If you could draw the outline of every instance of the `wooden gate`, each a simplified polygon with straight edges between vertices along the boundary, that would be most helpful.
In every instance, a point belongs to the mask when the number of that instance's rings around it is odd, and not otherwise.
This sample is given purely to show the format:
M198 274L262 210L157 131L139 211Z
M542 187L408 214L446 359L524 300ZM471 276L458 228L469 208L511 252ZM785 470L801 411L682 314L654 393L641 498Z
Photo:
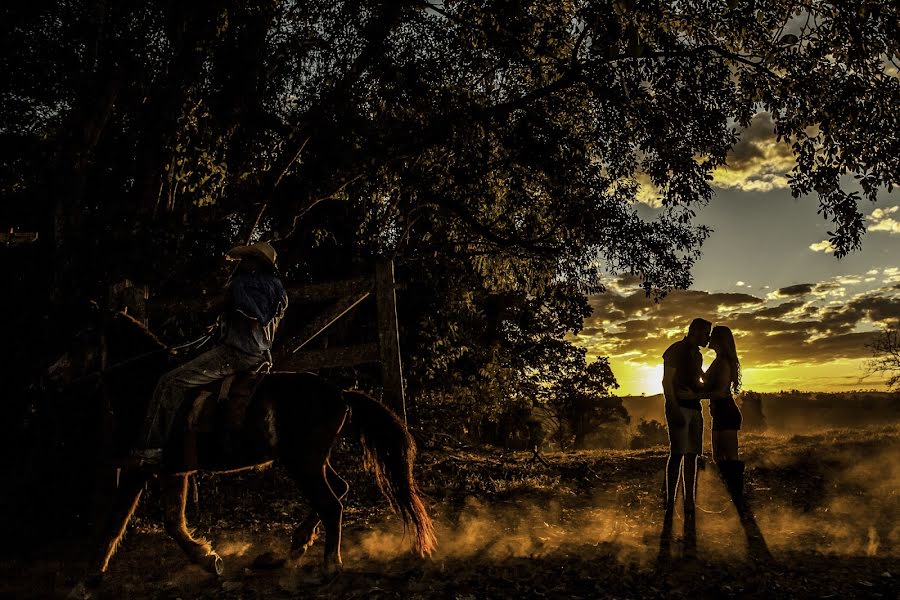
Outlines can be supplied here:
M393 261L380 261L376 266L374 277L363 277L339 281L288 288L289 306L332 301L331 305L320 315L312 320L297 334L286 341L278 343L280 351L275 352L275 365L278 371L285 372L305 371L380 362L383 382L383 400L401 415L406 423L406 407L399 344L396 301L396 287ZM312 350L304 350L308 343L372 295L375 297L378 341L360 345Z

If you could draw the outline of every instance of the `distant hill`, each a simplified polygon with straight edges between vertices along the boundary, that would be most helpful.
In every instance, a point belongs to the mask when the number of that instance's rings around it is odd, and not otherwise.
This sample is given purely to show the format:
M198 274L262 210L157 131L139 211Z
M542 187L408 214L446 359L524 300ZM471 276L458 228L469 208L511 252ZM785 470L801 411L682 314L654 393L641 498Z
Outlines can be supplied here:
M775 393L759 393L769 430L789 432L841 427L861 427L894 423L900 423L900 392L855 391L839 393L786 391ZM633 423L637 423L640 419L664 422L664 398L662 394L650 396L623 396L623 404L630 414ZM709 426L708 402L704 401L704 415ZM739 396L738 405L742 404Z

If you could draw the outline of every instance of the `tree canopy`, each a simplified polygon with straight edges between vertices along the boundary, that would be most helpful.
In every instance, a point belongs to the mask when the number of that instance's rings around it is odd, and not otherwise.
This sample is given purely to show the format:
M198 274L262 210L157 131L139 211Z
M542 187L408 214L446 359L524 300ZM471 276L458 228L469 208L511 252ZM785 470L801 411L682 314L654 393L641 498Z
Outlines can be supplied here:
M649 294L690 285L690 269L709 233L699 211L713 196L711 172L725 163L741 129L761 110L771 114L777 138L791 144L797 162L789 177L794 194L817 194L838 258L860 246L864 225L860 206L897 182L900 171L900 81L897 74L900 16L896 3L769 0L480 0L298 1L278 0L125 3L100 0L5 2L0 14L5 82L0 93L0 225L40 231L40 247L27 255L34 267L16 275L30 297L52 298L55 304L103 293L105 283L128 277L148 284L171 332L183 329L170 306L213 293L224 280L219 257L231 244L257 238L274 239L289 282L306 282L367 269L376 257L393 257L408 288L400 310L412 386L436 394L447 381L458 391L520 369L537 350L579 328L588 309L584 294L602 291L602 272L638 274ZM658 189L661 211L647 211L637 202L641 179ZM48 308L43 302L11 300L15 312L39 314ZM847 176L855 177L863 193L845 190Z

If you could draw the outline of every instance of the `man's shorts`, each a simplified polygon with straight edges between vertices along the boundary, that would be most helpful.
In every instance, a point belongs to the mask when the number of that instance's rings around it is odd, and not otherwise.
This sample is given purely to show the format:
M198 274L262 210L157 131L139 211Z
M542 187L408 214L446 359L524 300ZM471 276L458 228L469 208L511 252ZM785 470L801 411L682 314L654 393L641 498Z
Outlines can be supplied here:
M670 444L670 453L673 455L694 454L698 455L702 454L703 430L703 419L701 410L678 407L687 422L681 427L673 427L670 422L668 429Z

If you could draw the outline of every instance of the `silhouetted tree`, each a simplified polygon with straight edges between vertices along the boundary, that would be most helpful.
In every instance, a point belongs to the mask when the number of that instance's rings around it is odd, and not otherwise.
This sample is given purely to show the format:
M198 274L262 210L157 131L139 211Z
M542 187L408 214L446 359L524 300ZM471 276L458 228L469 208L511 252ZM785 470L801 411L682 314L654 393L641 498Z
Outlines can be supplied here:
M656 420L646 420L641 418L637 426L635 434L631 441L630 445L632 449L641 449L668 444L668 433L667 429L663 424Z
M743 420L743 428L748 431L765 431L767 427L766 417L763 411L763 398L761 394L751 391L743 391L740 395L740 408Z
M887 327L875 338L870 347L874 357L868 362L867 367L871 373L881 374L887 377L888 390L900 387L900 330L896 327Z
M611 394L618 384L606 358L601 357L592 362L587 362L585 349L577 347L568 342L562 341L547 345L547 354L553 357L542 362L540 368L534 369L531 374L537 401L544 406L554 418L557 424L555 436L562 447L570 445L577 449L584 448L587 436L597 431L600 426L613 423L622 427L631 421L621 399Z

